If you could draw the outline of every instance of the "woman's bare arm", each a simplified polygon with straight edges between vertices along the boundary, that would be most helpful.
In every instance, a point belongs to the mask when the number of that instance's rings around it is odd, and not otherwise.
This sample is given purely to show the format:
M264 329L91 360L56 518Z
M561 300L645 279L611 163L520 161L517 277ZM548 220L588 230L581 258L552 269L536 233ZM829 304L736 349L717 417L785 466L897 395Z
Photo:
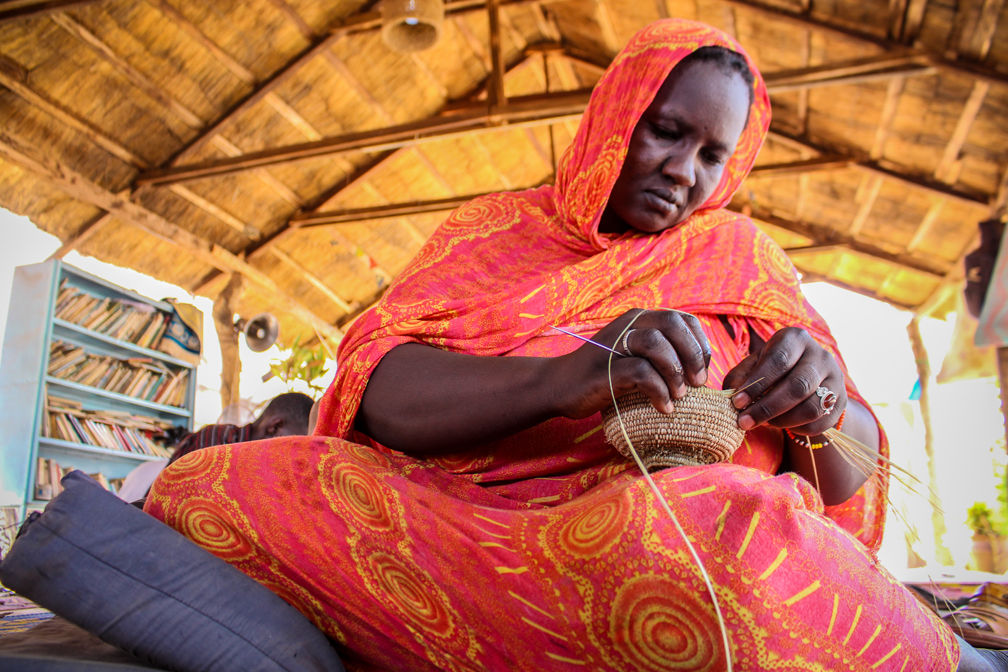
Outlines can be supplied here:
M589 343L564 356L549 358L513 357L483 357L448 352L416 343L401 345L387 354L372 373L356 419L356 428L386 446L412 454L437 454L482 444L517 433L553 417L584 418L612 403L608 375L609 353ZM631 310L599 331L594 339L611 347L629 322L636 319L630 344L635 357L615 357L612 363L613 388L618 396L635 389L645 394L660 411L671 412L671 398L682 398L687 386L706 383L710 349L699 323L694 317L672 312Z
M545 358L515 357L482 357L448 352L426 345L410 343L395 348L384 357L371 376L356 419L356 428L384 445L406 452L424 454L437 454L492 441L531 427L558 414L549 393L549 360Z

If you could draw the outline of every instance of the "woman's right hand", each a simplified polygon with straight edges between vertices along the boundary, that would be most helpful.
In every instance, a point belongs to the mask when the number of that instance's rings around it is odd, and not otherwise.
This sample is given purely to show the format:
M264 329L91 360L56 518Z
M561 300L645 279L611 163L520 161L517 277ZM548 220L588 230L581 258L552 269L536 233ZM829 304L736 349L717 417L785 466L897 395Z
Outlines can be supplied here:
M636 389L649 398L657 410L664 413L672 413L672 399L678 399L686 395L687 385L700 386L706 384L711 352L709 343L698 319L692 315L676 311L650 311L632 309L602 329L591 339L624 354L624 339L621 335L628 324L632 324L625 340L630 356L611 355L603 349L587 343L569 354L553 359L549 365L549 379L553 403L559 415L574 419L588 417L612 403L609 379L609 358L612 357L612 388L617 397Z

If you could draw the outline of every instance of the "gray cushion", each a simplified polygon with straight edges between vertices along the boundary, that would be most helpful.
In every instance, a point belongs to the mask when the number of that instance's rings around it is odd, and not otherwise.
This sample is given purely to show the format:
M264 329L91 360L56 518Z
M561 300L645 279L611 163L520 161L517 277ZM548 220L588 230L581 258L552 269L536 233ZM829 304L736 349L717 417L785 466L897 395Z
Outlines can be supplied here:
M238 670L245 671L340 672L344 669L326 637L299 612L264 587L153 518L106 491L83 473L75 471L63 478L64 492L49 503L43 514L25 527L0 565L1 583L106 641L157 667L184 672Z

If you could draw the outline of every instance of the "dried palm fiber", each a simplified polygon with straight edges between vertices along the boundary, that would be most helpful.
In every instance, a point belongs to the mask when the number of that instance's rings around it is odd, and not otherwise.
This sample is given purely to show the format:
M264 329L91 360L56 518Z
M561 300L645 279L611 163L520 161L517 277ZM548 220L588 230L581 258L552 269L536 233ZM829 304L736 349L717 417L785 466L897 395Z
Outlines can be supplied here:
M741 444L746 432L737 426L739 411L735 409L727 392L704 387L691 387L683 398L672 401L674 409L669 415L659 412L642 393L635 391L620 397L617 401L628 436L649 471L676 466L694 466L727 461ZM602 411L606 439L625 457L632 459L629 447L623 436L614 405Z

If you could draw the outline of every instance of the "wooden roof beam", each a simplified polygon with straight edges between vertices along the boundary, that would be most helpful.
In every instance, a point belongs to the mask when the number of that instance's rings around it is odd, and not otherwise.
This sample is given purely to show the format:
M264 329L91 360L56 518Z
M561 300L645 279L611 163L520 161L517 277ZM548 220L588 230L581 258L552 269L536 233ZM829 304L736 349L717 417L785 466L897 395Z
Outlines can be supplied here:
M802 236L812 241L811 247L807 246L792 251L806 251L828 247L841 247L856 253L939 278L950 269L907 255L893 254L874 245L854 239L854 237L836 232L824 226L782 218L768 213L757 211L751 215L755 219ZM291 221L291 226L298 228L339 225L384 218L407 216L426 213L451 211L474 199L489 194L477 194L420 202L396 204L364 208L301 214Z
M801 276L802 283L815 282L824 282L857 294L882 302L889 304L901 310L911 311L915 311L915 306L910 305L885 296L871 290L853 285L825 275L799 269Z
M209 126L202 129L201 133L177 152L167 165L178 165L193 156L235 119L265 99L270 93L289 80L305 65L319 55L323 55L342 38L350 34L380 29L380 12L366 10L335 21L313 42L285 65L277 70L247 95L236 103ZM454 0L446 3L445 10L447 15L473 11L481 11L485 6L485 0ZM500 0L500 7L548 4L559 0Z
M979 113L990 87L990 83L982 80L976 80L934 174L938 181L950 185L957 182L962 165L960 155L972 125ZM981 8L980 16L971 35L964 35L953 29L950 39L954 39L964 46L967 58L982 59L988 52L997 23L997 18L1004 0L985 0ZM936 289L920 307L922 314L928 314L944 301L950 292L964 276L963 257L977 245L979 236L976 232L956 262ZM934 200L907 246L908 252L913 252L931 231L946 202L946 198L940 197ZM1008 178L1008 169L1002 176L1000 188L991 200L991 216L1000 217ZM956 16L956 25L960 25L960 19L971 7L967 4L962 6ZM955 55L954 49L950 55Z
M44 0L36 1L14 0L7 0L0 3L0 24L25 19L37 17L78 7L94 4L101 0Z
M885 147L898 111L898 103L905 87L906 78L901 76L890 79L883 107L873 144L869 153L870 159L877 160L884 156Z
M184 16L181 11L165 0L151 0L153 5L194 40L209 52L237 78L246 84L253 87L257 84L255 75L247 68L224 51L197 26Z
M799 91L828 86L853 85L876 81L882 81L915 76L929 76L937 73L937 68L932 65L920 62L923 58L919 55L905 55L894 57L876 57L855 60L856 67L848 67L844 65L828 65L806 68L798 70L768 73L765 77L768 92L772 94Z
M856 253L916 271L940 279L950 270L948 266L931 263L909 255L891 253L883 249L821 225L787 219L762 210L753 210L751 218L802 236L811 240L813 245L836 245L844 247ZM737 211L741 209L730 205L731 209Z
M827 170L834 170L850 168L857 162L851 156L837 155L824 155L817 158L776 164L757 165L749 172L749 177L762 177L813 172Z
M908 44L912 44L917 39L922 25L927 3L927 0L909 0L907 4L901 27L899 41Z
M300 229L339 224L346 224L377 219L416 215L437 212L451 211L472 200L496 192L489 192L481 194L456 196L443 199L405 203L400 203L351 209L305 213L298 214L290 220L290 226Z
M804 74L798 71L786 71L783 81L787 84L793 83L797 77L807 86L813 84L817 81L828 81L832 83L842 83L844 77L859 76L864 76L866 68L870 68L871 64L867 63L865 59L859 59L854 63L843 63L830 67L817 67ZM186 166L175 170L152 171L142 175L138 179L138 184L160 184L174 178L170 176L188 175L182 179L197 179L190 176L193 166ZM281 163L291 160L285 157L285 149L267 150L255 154L264 158L271 155L263 165L271 165L275 163ZM436 118L422 122L415 122L418 132L426 130L423 126L436 127L447 122L439 122ZM892 57L876 59L876 67L891 68ZM514 110L502 110L498 121L510 122L510 113ZM554 101L544 102L540 106L545 113L549 114ZM241 158L236 158L232 160L235 165L242 165L244 161L254 155L248 154ZM342 149L331 152L319 146L316 150L322 150L322 154L313 154L314 157L328 153L335 153L348 150ZM468 109L479 117L482 110L472 105ZM767 76L769 86L773 91L774 81L773 74ZM533 103L534 95L517 100ZM377 138L383 135L383 131L376 131L371 134ZM912 57L900 56L901 60L906 61ZM331 139L320 141L321 144L331 142ZM453 106L455 111L461 111L461 107ZM573 96L578 97L580 92L572 92ZM584 109L580 109L571 114L576 114ZM412 124L408 124L398 128L403 128ZM898 76L893 73L887 76ZM213 171L209 174L218 174ZM222 164L226 162L215 162ZM231 171L224 171L224 174Z
M211 248L211 254L216 261L215 265L223 270L240 274L253 283L281 308L292 314L309 325L320 334L327 337L339 341L342 337L341 330L319 317L280 287L271 278L242 259L219 245L213 244Z
M70 34L86 43L99 55L114 67L122 77L141 90L149 97L171 111L187 125L194 129L201 129L205 124L204 120L130 64L86 27L65 13L57 12L50 15L51 19Z
M614 23L604 0L594 0L594 16L599 27L602 36L603 42L608 52L614 56L619 50L621 46L615 31Z
M343 298L335 292L323 281L316 275L307 268L274 245L271 249L271 254L283 263L291 268L299 275L304 278L313 286L343 311L350 314L354 308Z
M563 118L580 115L586 107L591 91L575 91L557 94L527 96L510 99L507 105L495 109L475 104L469 112L447 117L438 116L392 127L360 132L324 139L320 141L260 151L233 158L146 172L137 177L137 185L162 185L242 172L256 168L354 151L366 152L410 146L438 139L494 130L506 125L518 126L548 124Z
M986 96L990 88L990 84L983 81L976 81L958 119L952 135L945 148L941 159L934 175L937 180L950 184L957 182L962 149L965 144L970 130L981 109Z
M240 273L254 282L270 299L289 312L304 320L329 337L341 338L341 332L314 314L260 271L227 251L202 239L127 198L109 191L68 167L40 154L12 136L0 131L0 156L50 184L72 198L101 209L118 220L131 225L151 235L176 246L207 264L223 271Z
M447 117L438 116L400 126L338 136L315 142L272 149L228 159L147 172L138 176L137 183L143 185L164 185L229 174L316 157L334 155L349 151L376 151L410 146L434 140L496 130L503 125L524 126L554 123L560 119L577 116L584 110L590 95L589 90L510 98L508 105L495 111L475 104L469 112ZM935 194L949 197L974 205L986 205L990 197L939 183L928 178L905 173L896 168L858 157L855 151L832 151L782 131L772 131L770 137L793 146L823 154L852 156L852 166Z
M0 84L10 90L30 104L83 134L103 149L123 161L139 169L150 168L150 163L111 137L102 130L50 99L43 93L32 88L28 81L28 72L14 61L0 55Z
M815 18L807 14L801 14L769 6L753 0L722 0L730 4L754 11L768 17L802 28L813 29L830 34L876 45L888 51L901 50L905 49L905 45L886 38L864 32L857 28L840 25L837 23ZM937 67L958 72L993 83L1008 84L1008 74L980 64L957 60L952 60L938 54L927 53L929 63Z
M881 191L884 182L884 178L878 175L868 176L864 176L862 184L863 188L859 188L857 195L855 199L859 204L859 206L848 232L851 237L856 238L860 233L868 219Z
M909 187L926 191L934 195L948 197L970 205L986 206L991 198L987 195L950 186L927 177L908 173L897 167L860 156L858 151L839 147L828 148L803 138L797 137L785 131L772 129L769 134L770 139L780 142L797 150L807 150L820 154L851 156L853 160L852 167L867 172L900 182Z
M391 160L402 152L409 151L407 147L380 153L368 164L356 170L352 176L341 181L324 192L303 208L301 214L317 212L323 209L340 194L348 189L365 184L370 174L386 161ZM269 252L270 247L281 242L295 233L297 229L291 226L291 219L265 239L255 244L246 250L248 259L252 260ZM439 173L435 173L435 178L440 180L448 192L454 195L454 191ZM392 276L378 266L374 269L380 277ZM521 67L525 61L523 60L508 68L507 74ZM417 151L418 158L424 163L429 163L429 159L421 152ZM486 89L486 80L476 87L476 90ZM208 277L207 283L213 279Z
M115 218L109 212L105 212L93 218L78 228L76 232L54 252L49 257L62 259L71 251L85 244L95 236L103 226ZM129 195L129 190L124 190L117 195L127 199Z
M76 34L93 47L131 81L145 90L149 95L178 113L181 105L165 95L157 95L156 86L117 55L88 30L70 17L61 14L53 17L59 25ZM256 85L254 75L220 48L175 8L164 0L157 0L157 8L206 49L240 80L249 85ZM181 185L172 185L171 190L184 199L252 240L258 239L261 235L258 229L240 220L218 206ZM303 132L308 131L308 137L321 138L320 134L312 128L270 90L260 97ZM255 172L268 185L273 187L287 200L291 200L289 194L293 193L264 170ZM78 233L91 236L109 221L110 217L99 217L91 222ZM224 141L222 151L233 156L235 150L241 155L241 151L219 135L210 136L204 135L203 140ZM66 254L84 238L81 234L60 247L59 253ZM323 283L304 269L295 269L304 279L315 287ZM195 118L195 114L182 109L184 120L191 125ZM121 156L126 150L115 146L113 153ZM333 301L345 311L346 301ZM104 146L111 144L99 137L97 141ZM197 143L191 143L187 148L192 152ZM328 48L323 53L335 56ZM329 298L332 290L322 292ZM138 167L145 168L147 164L141 162ZM70 124L79 127L85 122L74 124Z
M947 267L936 265L908 255L893 254L872 244L857 240L852 236L837 232L825 226L787 219L761 211L752 213L753 218L812 240L814 245L842 246L858 253L933 276L940 277L948 271ZM476 194L419 202L393 204L363 208L300 214L291 220L291 226L298 228L339 225L384 218L408 216L433 212L451 211L474 199L489 194Z

